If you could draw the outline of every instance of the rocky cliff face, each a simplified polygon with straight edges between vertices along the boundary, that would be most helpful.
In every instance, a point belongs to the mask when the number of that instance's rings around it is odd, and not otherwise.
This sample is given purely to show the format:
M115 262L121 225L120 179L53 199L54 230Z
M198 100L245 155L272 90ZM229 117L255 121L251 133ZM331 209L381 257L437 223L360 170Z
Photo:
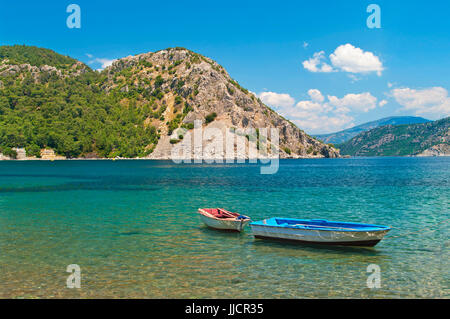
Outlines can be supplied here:
M450 156L450 145L448 144L442 144L444 143L436 145L435 145L429 148L417 155L418 156L422 157L429 156Z
M168 158L174 145L178 143L180 137L192 128L195 120L202 121L205 128L212 127L225 131L253 128L257 129L266 128L275 128L279 129L280 144L279 151L280 157L338 157L340 153L335 149L322 143L308 135L265 105L252 93L240 86L236 81L232 79L224 68L210 59L183 48L173 48L152 53L148 53L124 58L117 61L103 72L106 77L102 88L111 95L116 91L134 93L138 98L138 103L149 106L154 112L153 116L148 119L147 123L156 127L162 136L149 158ZM129 102L124 100L124 106ZM248 140L252 141L251 137L247 136Z

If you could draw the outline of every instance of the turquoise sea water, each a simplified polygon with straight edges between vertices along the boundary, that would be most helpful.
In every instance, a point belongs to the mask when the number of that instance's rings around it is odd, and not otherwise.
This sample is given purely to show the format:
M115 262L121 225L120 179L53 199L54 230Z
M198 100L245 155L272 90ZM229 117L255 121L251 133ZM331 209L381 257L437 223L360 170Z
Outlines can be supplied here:
M450 158L358 158L343 159L282 160L277 175L260 175L260 166L252 164L212 165L180 165L167 161L110 161L0 162L0 297L7 298L321 298L395 298L416 297L449 298L449 223L442 222L450 217ZM255 220L276 216L365 222L393 226L393 230L374 248L347 248L295 245L253 239L250 228L241 234L220 232L206 228L195 213L199 207L222 207L249 215ZM66 288L66 266L77 263L81 268L81 289ZM381 288L369 289L366 284L368 264L378 264L381 271ZM419 232L425 229L433 229L429 232Z

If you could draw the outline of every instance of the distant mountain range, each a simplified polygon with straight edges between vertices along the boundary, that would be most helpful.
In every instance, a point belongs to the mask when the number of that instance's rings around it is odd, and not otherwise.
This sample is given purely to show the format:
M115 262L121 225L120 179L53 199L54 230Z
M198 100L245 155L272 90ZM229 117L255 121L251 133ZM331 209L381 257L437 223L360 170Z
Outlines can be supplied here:
M339 144L346 142L360 133L382 126L389 125L414 124L417 124L430 122L431 121L421 117L405 116L395 116L383 118L378 120L365 123L348 129L334 133L317 135L314 136L326 143Z
M359 134L350 140L342 144L338 145L342 155L361 156L406 156L410 155L425 156L450 156L450 117L435 121L418 124L388 125L382 126Z

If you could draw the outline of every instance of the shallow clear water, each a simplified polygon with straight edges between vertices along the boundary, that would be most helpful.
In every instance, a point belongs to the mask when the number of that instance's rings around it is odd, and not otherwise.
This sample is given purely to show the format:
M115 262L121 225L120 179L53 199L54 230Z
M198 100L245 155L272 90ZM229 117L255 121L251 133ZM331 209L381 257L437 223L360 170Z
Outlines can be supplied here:
M260 175L260 166L252 164L214 165L178 165L168 161L120 161L0 162L0 297L25 298L65 297L90 298L268 298L358 298L449 297L449 223L442 222L450 217L450 158L360 158L346 159L282 160L277 175ZM295 245L254 239L249 228L242 234L220 232L206 228L195 213L199 207L222 207L249 215L255 220L276 216L362 222L394 226L393 230L375 248L341 248ZM81 289L66 289L66 266L77 263L81 268ZM378 264L381 270L381 289L369 289L366 284L368 264Z

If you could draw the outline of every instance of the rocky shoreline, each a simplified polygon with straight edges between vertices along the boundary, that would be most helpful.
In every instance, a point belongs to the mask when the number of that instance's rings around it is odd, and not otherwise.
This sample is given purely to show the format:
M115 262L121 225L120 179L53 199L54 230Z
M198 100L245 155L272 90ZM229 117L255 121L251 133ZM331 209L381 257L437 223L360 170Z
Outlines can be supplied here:
M438 144L433 146L429 148L417 155L415 156L422 157L433 157L450 156L450 145L442 143L443 144Z

